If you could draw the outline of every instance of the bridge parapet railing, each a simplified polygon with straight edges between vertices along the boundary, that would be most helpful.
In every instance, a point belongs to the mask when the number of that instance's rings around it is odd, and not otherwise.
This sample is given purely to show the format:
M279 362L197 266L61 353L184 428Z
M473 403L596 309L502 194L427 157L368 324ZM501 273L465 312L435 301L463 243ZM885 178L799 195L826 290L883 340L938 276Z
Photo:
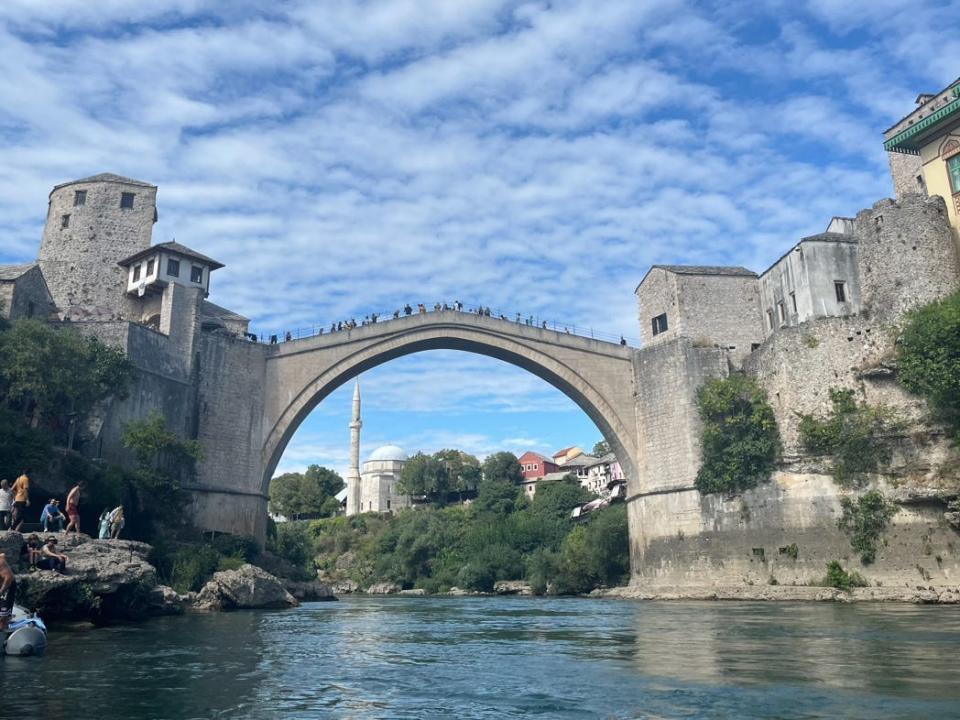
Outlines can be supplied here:
M506 312L501 309L480 305L468 305L457 302L436 302L428 305L424 303L406 304L398 309L383 313L371 312L358 320L354 317L326 324L320 323L286 329L278 332L258 333L248 333L249 340L267 344L276 344L336 333L374 324L383 324L415 315L439 312L453 312L467 315L488 317L492 319L554 332L624 345L639 346L640 342L638 338L615 334L570 322L566 322L544 318L538 314L526 314L519 312Z

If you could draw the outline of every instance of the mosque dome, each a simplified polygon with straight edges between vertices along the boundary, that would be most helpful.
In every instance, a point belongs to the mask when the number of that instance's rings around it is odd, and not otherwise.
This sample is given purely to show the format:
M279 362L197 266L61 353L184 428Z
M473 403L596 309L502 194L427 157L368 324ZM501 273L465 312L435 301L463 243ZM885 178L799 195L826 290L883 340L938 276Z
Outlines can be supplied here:
M399 461L404 462L408 460L408 455L403 449L395 445L386 445L378 448L369 456L368 461Z

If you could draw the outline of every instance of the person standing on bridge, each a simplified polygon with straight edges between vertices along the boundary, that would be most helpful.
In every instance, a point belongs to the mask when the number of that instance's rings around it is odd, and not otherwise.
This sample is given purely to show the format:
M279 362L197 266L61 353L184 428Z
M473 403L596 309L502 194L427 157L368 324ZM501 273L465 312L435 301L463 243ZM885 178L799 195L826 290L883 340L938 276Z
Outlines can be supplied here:
M620 345L622 346L626 346L627 343L624 337L621 334L620 341Z
M408 316L412 314L412 308L408 302L404 307L403 312L404 310L404 314Z

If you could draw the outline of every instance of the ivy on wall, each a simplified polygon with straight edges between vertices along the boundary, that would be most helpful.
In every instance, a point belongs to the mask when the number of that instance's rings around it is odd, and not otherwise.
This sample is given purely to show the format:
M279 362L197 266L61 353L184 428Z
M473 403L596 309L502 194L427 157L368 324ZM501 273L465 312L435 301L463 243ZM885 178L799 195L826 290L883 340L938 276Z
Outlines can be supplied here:
M873 406L855 401L853 390L832 388L829 392L832 407L828 415L820 418L807 414L800 414L799 432L801 443L805 450L812 453L831 457L833 477L842 487L858 486L865 478L866 474L876 472L891 460L891 451L886 437L900 429L902 424L893 410L885 406Z
M698 389L697 406L702 425L702 463L695 481L697 489L704 493L736 492L751 488L768 479L779 457L781 446L779 431L772 408L768 402L766 392L751 378L739 374L727 378L710 380Z

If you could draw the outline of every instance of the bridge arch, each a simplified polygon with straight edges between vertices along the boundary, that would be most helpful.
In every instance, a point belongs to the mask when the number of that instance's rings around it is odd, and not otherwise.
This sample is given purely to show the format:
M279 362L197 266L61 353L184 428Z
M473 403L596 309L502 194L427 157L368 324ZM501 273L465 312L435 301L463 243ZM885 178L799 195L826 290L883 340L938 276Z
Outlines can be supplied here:
M565 394L587 414L610 443L631 483L636 481L637 427L633 410L634 378L631 348L514 323L457 312L437 312L394 320L336 333L282 344L267 361L266 401L260 491L266 496L270 480L290 439L312 410L338 387L367 370L400 357L429 350L458 350L495 358L531 372Z

